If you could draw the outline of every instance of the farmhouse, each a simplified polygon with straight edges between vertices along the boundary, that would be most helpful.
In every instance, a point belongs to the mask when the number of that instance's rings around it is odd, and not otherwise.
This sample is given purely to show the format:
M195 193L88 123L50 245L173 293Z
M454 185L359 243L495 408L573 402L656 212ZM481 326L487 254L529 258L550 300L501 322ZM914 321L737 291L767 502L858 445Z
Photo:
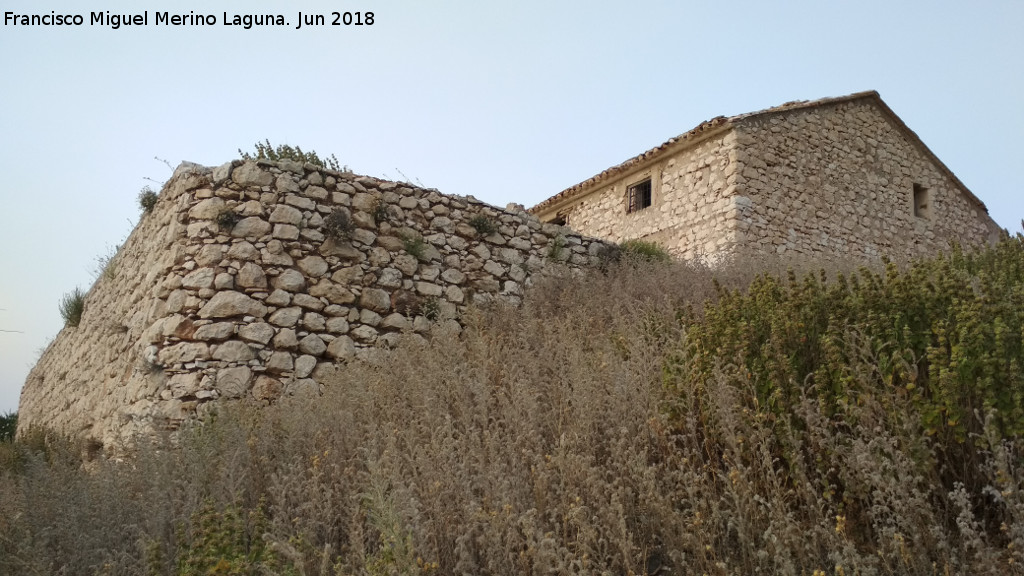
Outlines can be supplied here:
M913 257L948 247L951 242L974 245L996 240L1000 229L990 217L984 204L936 156L872 90L842 97L789 103L762 111L711 120L561 192L529 209L543 221L565 225L582 234L618 242L637 238L658 243L680 258L712 258L738 251L766 254L831 254L862 259Z

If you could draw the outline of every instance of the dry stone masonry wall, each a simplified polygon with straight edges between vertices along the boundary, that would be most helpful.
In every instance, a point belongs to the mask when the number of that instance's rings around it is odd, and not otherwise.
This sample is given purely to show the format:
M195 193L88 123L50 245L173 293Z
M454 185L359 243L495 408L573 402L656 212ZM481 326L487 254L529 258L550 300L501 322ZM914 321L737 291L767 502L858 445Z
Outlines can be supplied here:
M652 165L609 183L584 198L568 211L567 225L586 234L616 242L639 238L656 242L672 251L676 256L686 259L703 258L729 250L735 245L735 227L732 221L736 217L735 136L730 133L721 138L711 137L682 151L665 157ZM630 213L626 213L626 196L629 185L651 178L653 199L650 207Z
M100 278L88 293L80 326L62 330L31 372L22 393L18 426L44 425L73 436L87 437L109 444L158 427L172 427L219 399L251 399L270 403L284 395L317 394L331 366L393 346L403 339L423 339L437 333L459 333L465 307L497 298L517 301L536 274L575 272L596 262L605 244L540 221L521 210L501 210L469 197L451 197L432 190L290 162L232 162L214 169L183 164L115 257L113 278Z
M855 100L824 108L810 108L784 113L755 116L737 123L738 161L738 183L745 199L736 219L737 241L752 251L766 253L838 254L867 259L882 257L916 257L948 248L950 240L975 245L996 239L999 229L979 202L970 197L869 100ZM915 188L923 196L921 214L915 214Z
M800 104L708 122L686 135L635 158L581 185L563 200L557 196L534 208L543 221L563 220L570 228L591 236L612 240L643 239L658 242L678 257L715 260L731 252L836 256L865 260L915 257L949 248L951 241L975 246L996 240L1000 230L982 205L872 92L815 104ZM650 180L652 193L650 207L629 211L628 190L633 184Z

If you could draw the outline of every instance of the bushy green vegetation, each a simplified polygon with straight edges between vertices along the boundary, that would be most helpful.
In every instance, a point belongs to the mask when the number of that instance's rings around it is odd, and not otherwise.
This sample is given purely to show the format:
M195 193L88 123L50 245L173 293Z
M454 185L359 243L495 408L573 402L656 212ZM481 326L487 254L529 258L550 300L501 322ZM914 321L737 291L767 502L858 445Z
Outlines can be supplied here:
M323 230L329 238L340 241L349 239L351 234L355 228L347 209L340 208L336 208L324 219Z
M480 236L487 236L494 233L498 230L498 224L492 219L482 214L478 214L470 219L468 222L471 227L473 227Z
M302 163L308 163L336 171L343 171L337 159L333 154L322 160L315 151L304 152L299 146L281 145L273 146L268 139L261 143L255 143L255 155L244 152L240 149L238 151L243 160L262 159L272 161L290 160Z
M671 256L666 249L654 242L639 240L627 240L620 245L623 254L634 259L641 259L656 262L667 262L671 260Z
M140 191L138 197L139 208L145 213L150 213L155 207L159 198L158 194L149 186L145 186Z
M0 573L137 574L784 574L798 576L1024 574L1024 523L1021 356L1024 239L1016 236L981 254L959 253L897 267L755 276L777 264L744 260L712 272L677 262L625 261L582 278L538 281L518 308L494 305L469 311L461 337L437 336L427 344L407 340L378 362L340 365L317 402L287 401L271 407L225 406L211 422L182 431L177 450L143 443L128 461L97 459L84 466L74 458L77 448L19 447L17 465L0 472Z
M71 327L77 327L81 321L81 317L84 311L85 295L80 288L76 287L72 292L68 293L63 296L59 305L59 312L66 326Z
M6 414L0 415L0 442L9 442L13 441L17 426L17 412L10 412Z

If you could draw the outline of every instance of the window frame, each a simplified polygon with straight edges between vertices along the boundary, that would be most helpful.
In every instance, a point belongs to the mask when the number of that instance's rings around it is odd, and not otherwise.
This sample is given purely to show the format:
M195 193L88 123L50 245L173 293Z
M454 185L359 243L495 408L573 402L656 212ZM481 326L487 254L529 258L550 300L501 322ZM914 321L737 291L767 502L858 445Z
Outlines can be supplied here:
M632 214L637 213L652 206L654 202L654 178L649 174L644 177L626 186L626 214ZM646 183L646 190L641 189Z

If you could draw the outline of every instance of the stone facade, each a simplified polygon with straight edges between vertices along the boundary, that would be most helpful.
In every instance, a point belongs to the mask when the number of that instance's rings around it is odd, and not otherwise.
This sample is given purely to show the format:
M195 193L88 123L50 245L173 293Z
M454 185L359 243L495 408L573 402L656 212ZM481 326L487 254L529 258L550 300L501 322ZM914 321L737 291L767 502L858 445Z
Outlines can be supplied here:
M947 248L952 241L973 245L993 241L1000 231L985 207L883 102L875 91L839 98L793 103L759 112L727 118L719 117L561 193L530 209L545 222L560 222L583 234L619 242L630 239L654 240L679 257L716 259L728 253L834 255L862 259L914 257ZM630 210L630 188L650 182L649 206Z
M64 328L33 368L23 389L19 409L19 431L37 423L66 434L110 444L159 427L173 428L218 399L251 399L270 403L283 395L317 394L333 365L389 347L404 338L423 339L439 332L459 333L461 315L468 304L498 298L516 301L536 274L576 272L596 261L604 244L541 221L522 211L501 210L471 198L454 197L414 186L325 170L309 164L235 161L213 169L184 163L162 190L155 208L143 217L113 261L112 273L100 278L87 294L80 326Z

